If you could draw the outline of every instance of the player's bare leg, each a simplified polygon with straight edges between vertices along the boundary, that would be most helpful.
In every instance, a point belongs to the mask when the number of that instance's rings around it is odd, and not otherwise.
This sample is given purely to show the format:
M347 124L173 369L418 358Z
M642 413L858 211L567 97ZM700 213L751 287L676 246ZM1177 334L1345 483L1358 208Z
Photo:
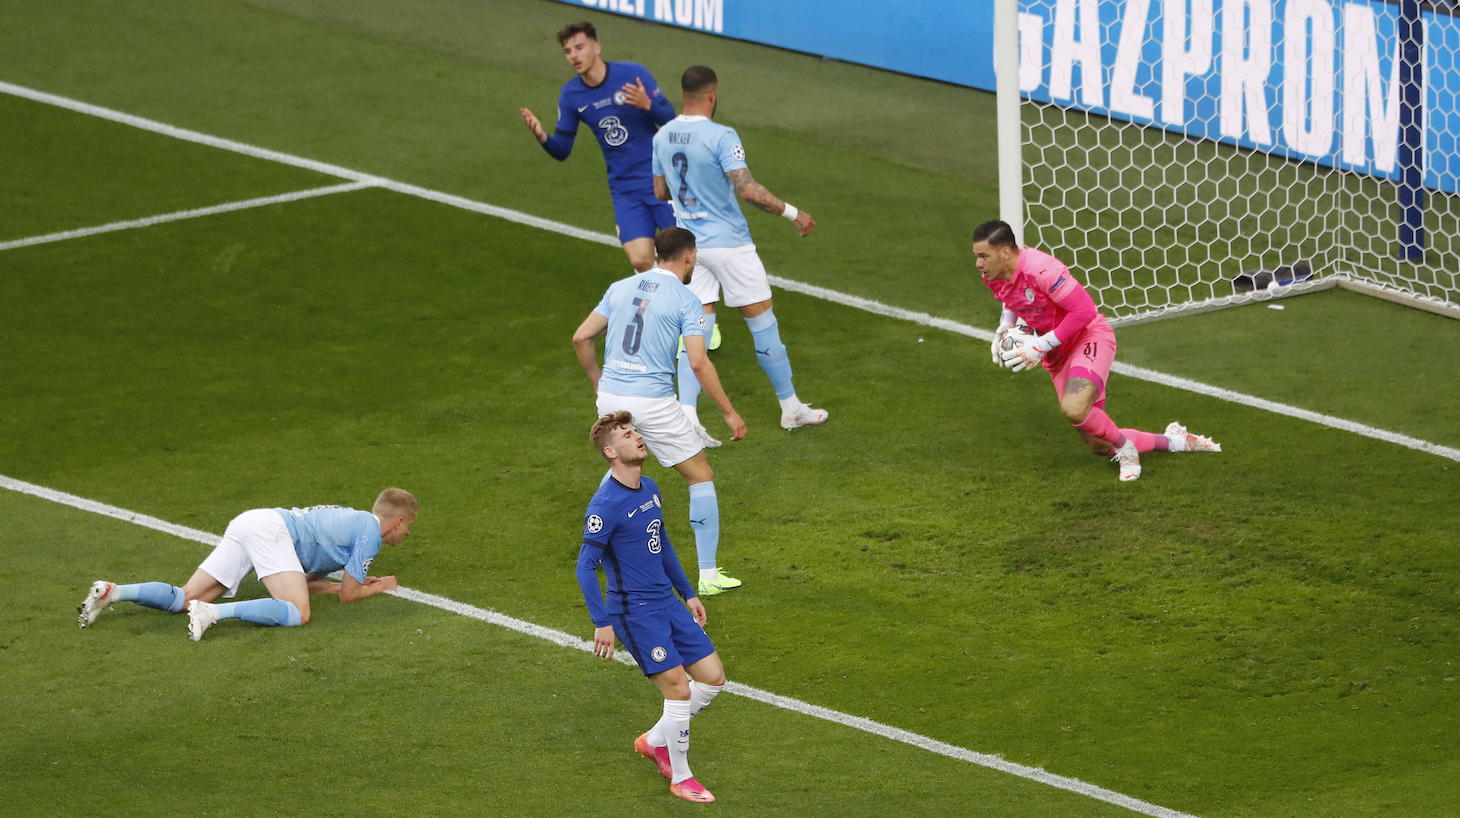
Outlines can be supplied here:
M642 237L624 242L622 246L633 268L638 272L644 272L652 268L655 264L654 238L650 237Z

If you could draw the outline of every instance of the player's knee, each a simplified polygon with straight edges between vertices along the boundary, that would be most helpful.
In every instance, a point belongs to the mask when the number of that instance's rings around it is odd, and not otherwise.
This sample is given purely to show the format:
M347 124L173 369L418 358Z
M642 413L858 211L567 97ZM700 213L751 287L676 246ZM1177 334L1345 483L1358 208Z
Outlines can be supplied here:
M311 619L311 613L310 606L306 604L302 606L296 605L295 607L298 609L300 617L300 625L307 625Z

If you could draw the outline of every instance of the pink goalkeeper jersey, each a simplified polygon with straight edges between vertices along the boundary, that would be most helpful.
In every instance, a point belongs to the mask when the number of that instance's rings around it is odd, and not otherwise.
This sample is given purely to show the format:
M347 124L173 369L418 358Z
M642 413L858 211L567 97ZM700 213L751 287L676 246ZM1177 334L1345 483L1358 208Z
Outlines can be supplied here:
M1053 331L1062 344L1050 355L1057 358L1073 346L1072 342L1087 329L1103 328L1109 330L1108 322L1099 313L1090 295L1074 277L1066 265L1048 253L1026 247L1020 249L1015 274L1007 281L984 278L984 282L1003 304L1041 334Z

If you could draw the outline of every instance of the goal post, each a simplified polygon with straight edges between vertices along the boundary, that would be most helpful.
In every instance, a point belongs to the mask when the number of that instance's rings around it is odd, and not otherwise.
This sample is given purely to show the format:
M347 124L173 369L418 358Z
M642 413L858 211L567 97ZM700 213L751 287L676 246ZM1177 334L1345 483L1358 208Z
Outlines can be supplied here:
M1079 271L1099 303L1119 323L1150 320L1341 285L1460 319L1460 20L1414 0L1397 5L1360 0L995 0L995 43L998 89L1001 213L1026 243L1054 253Z

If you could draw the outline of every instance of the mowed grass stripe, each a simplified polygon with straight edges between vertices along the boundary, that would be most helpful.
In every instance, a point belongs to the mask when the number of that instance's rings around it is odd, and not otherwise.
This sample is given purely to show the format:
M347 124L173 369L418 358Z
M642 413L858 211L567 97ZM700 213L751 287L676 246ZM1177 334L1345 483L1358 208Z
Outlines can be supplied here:
M150 131L259 158L353 179L362 186L374 186L576 238L612 246L620 244L615 237L463 197L205 134L21 86L0 82L0 91L85 114L97 116ZM1391 443L1460 462L1459 449L1195 381L1117 362L1111 370L1123 375L1248 406ZM878 314L989 341L994 337L991 332L947 319L772 275L769 282L780 288Z
M1105 802L1155 818L1196 818L1191 815L1147 802L1076 779L1008 761L996 755L975 752L905 730L731 681L724 691L775 707L859 730L962 761L968 762ZM154 517L5 476L0 474L0 487L85 511L118 519L213 547L221 539L219 535L168 522ZM593 642L567 633L440 596L402 586L391 595L545 640L562 647L593 653ZM624 665L637 667L637 663L627 651L618 651L614 658Z
M21 86L0 82L1 92L138 127L142 129L255 157L328 173L408 195L593 242L613 246L620 244L615 237L462 197L337 166L205 134ZM1288 416L1432 454L1460 462L1460 449L1454 448L1203 383L1117 362L1111 369L1123 375ZM773 275L768 278L773 286L878 314L967 335L987 342L992 341L993 333L957 322Z

